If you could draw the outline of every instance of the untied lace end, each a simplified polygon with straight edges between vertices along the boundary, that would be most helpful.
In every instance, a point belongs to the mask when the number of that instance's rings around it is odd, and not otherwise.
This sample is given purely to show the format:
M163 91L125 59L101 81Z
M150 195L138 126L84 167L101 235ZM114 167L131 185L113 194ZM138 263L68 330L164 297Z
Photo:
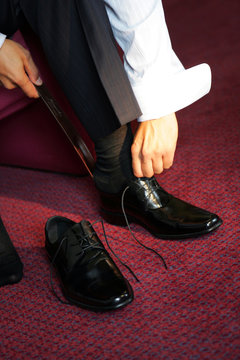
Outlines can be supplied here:
M157 255L161 260L162 261L165 268L166 269L168 269L167 265L164 259L161 254L160 254L154 249L145 245L140 241L137 239L133 232L131 228L125 211L124 204L124 198L126 191L131 187L127 186L124 190L121 197L121 206L124 217L128 228L132 236L138 244L139 244L146 249L151 251Z
M93 225L98 222L101 222L102 227L105 240L107 245L109 249L112 253L119 261L124 267L128 269L128 270L133 276L137 282L141 282L140 281L134 272L130 267L131 266L129 266L121 260L119 256L115 253L111 247L107 238L107 237L104 225L103 220L99 220L95 222L94 221Z

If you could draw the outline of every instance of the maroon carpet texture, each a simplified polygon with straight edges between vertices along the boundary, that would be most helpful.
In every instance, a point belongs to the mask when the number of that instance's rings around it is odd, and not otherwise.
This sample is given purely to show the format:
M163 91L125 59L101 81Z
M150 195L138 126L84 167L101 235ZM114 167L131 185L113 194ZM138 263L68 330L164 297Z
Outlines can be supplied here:
M222 359L231 360L240 358L240 278L239 274L240 204L239 174L240 132L239 73L240 55L239 22L240 0L203 0L198 2L194 0L165 0L166 15L174 47L186 67L202 62L208 62L213 71L213 86L210 94L191 106L179 112L179 138L175 161L172 169L157 177L162 186L175 195L196 205L220 214L224 223L218 230L210 235L184 241L168 241L155 238L139 225L131 225L136 237L145 244L154 248L164 256L168 266L166 271L157 256L140 247L131 236L127 228L105 224L111 246L124 262L131 266L141 282L137 283L124 267L115 259L124 274L132 284L135 295L134 302L121 310L104 313L94 313L74 306L62 304L53 294L49 282L49 264L44 247L44 226L47 218L56 214L68 217L76 221L87 219L92 222L101 218L98 209L97 193L91 179L17 168L0 167L0 210L4 222L24 264L24 278L19 284L2 287L0 291L0 359L110 359L132 360L145 359ZM104 243L100 224L95 226Z

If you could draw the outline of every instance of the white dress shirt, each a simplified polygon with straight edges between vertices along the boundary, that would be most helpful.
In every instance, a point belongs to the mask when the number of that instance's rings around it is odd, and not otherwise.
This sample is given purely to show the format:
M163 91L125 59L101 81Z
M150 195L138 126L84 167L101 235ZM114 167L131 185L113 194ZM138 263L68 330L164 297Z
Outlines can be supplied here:
M142 112L142 116L138 120L139 122L161 117L172 113L189 105L208 93L211 86L211 72L210 67L206 64L201 64L193 67L186 70L172 49L170 38L166 24L161 0L104 0L105 5L111 26L116 40L124 52L124 66L132 87L134 93ZM5 35L0 34L0 48L5 39Z
M0 48L1 48L6 38L6 35L5 35L1 33L0 34Z
M211 85L211 72L210 67L206 64L202 64L185 70L172 48L168 30L166 24L161 0L104 0L109 19L116 39L124 53L124 66L131 84L133 91L141 109L143 115L137 120L142 121L158 118L172 113L189 105L209 92Z

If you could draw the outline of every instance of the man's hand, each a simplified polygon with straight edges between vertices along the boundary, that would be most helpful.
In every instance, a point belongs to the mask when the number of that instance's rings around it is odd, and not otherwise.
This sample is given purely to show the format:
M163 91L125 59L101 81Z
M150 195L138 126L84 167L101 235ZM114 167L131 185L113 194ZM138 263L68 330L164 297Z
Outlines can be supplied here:
M6 39L4 43L0 49L0 81L4 87L8 89L12 89L18 87L22 89L27 96L35 98L39 97L38 93L33 84L40 85L42 84L37 67L34 63L32 58L28 50L27 50L19 44L11 40Z
M132 154L132 164L134 175L137 177L150 177L154 175L154 173L159 174L165 169L170 168L173 162L176 146L178 134L178 126L175 114L173 114L159 118L160 119L151 120L140 123L136 132L131 150Z

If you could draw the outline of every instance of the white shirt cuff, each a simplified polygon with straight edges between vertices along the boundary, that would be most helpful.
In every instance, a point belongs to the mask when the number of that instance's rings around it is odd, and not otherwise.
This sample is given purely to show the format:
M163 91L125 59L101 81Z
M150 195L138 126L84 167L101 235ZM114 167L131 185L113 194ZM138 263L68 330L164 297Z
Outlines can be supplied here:
M6 35L5 35L1 33L0 34L0 48L1 48L6 38Z
M152 119L156 119L175 112L193 103L208 93L211 87L211 70L208 64L201 64L188 69L184 69L172 75L159 79L159 81L152 81L152 79L147 79L139 83L132 84L134 93L139 104L143 115L139 117L138 121L140 122Z

